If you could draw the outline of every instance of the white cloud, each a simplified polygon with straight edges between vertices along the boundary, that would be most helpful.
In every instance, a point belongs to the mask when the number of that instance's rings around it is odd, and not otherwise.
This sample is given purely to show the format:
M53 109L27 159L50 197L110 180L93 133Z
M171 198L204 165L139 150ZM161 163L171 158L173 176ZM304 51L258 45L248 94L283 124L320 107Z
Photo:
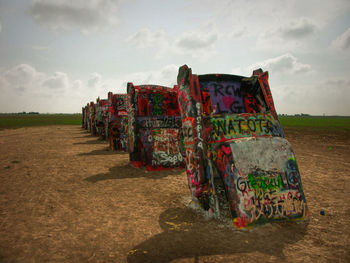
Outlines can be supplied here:
M95 88L100 84L102 76L99 73L95 72L93 73L92 73L88 81L87 82L88 87L93 88Z
M55 72L54 75L48 77L42 84L45 87L47 87L54 90L60 90L64 89L64 90L68 89L70 84L69 81L67 74L62 72Z
M147 27L141 29L134 34L127 38L126 42L139 48L157 47L162 46L167 42L167 37L164 31L165 30L159 30L154 32L150 29Z
M251 75L252 71L261 67L264 71L268 71L276 73L284 73L293 74L306 73L311 71L311 66L308 64L304 64L298 61L296 57L289 53L287 53L280 56L272 58L267 59L263 61L255 63L249 66L244 69L238 68L233 69L233 74Z
M113 77L105 77L96 72L92 73L87 81L85 87L80 80L78 81L74 81L72 85L74 89L80 90L83 94L87 101L94 101L98 97L103 99L107 98L108 91L115 93L126 93L127 82L131 82L137 85L143 85L148 84L159 85L169 87L173 87L176 83L176 78L178 71L179 66L173 64L169 64L159 69L140 72L134 72L122 75L117 75Z
M173 88L172 87L177 84L176 83L176 79L178 71L179 66L173 65L175 64L169 64L171 65L167 65L162 68L158 70L143 72L138 72L126 75L126 81L124 81L123 85L126 85L126 82L132 82L136 85L151 84L164 86Z
M35 21L53 30L61 29L66 30L72 30L77 29L86 34L102 30L114 25L117 23L116 13L117 13L120 1L104 0L73 0L48 1L44 0L33 0L31 4L30 12Z
M76 90L80 90L83 86L83 82L80 80L75 80L72 84L73 89Z
M70 89L73 85L69 77L66 73L62 72L56 72L53 74L49 74L36 70L33 66L26 64L20 64L8 70L0 73L0 80L2 84L2 89L7 91L14 92L19 95L22 94L29 94L43 96L53 96L52 92L54 91L62 93Z
M42 82L45 77L43 73L39 72L37 72L35 68L27 64L20 64L6 71L0 75L1 80L2 79L3 83L6 83L4 87L8 87L8 88L17 90L22 92L28 89L34 88L36 86L42 83Z
M51 112L79 112L81 105L86 104L92 95L84 89L83 83L80 79L73 80L66 72L57 72L50 74L39 71L31 65L25 64L20 64L0 73L0 91L2 95L0 98L0 112L13 112L28 111ZM93 98L97 98L97 94L93 93Z
M350 47L350 26L344 33L339 36L334 40L332 41L331 45L337 49L342 50L348 50Z
M254 66L259 66L275 72L287 72L292 74L297 73L303 73L307 72L311 70L311 66L307 64L304 64L298 61L298 59L292 55L288 53L274 58L268 59L262 62L254 64L256 65Z
M202 61L216 53L215 44L219 38L219 34L212 23L207 23L205 26L196 30L184 32L174 37L169 35L163 30L153 31L148 28L143 28L138 31L127 38L126 42L138 48L156 48L156 58L162 58L169 55L169 54L178 56L185 55L183 56L199 59Z

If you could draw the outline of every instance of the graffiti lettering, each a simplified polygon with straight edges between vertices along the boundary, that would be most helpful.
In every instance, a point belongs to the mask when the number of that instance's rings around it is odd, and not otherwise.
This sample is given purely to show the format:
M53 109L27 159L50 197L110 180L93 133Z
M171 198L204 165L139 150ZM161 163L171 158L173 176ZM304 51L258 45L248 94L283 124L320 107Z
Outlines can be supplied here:
M137 119L137 123L140 128L180 128L181 126L181 117L179 116L154 116L152 117L138 117Z
M203 145L202 140L203 142L202 133L202 129L201 118L199 115L196 119L196 129L198 144L197 142L197 147L203 150ZM196 104L197 110L197 112L200 112L200 103L198 103Z
M248 174L248 178L250 186L254 189L271 190L277 190L281 189L282 186L283 188L282 178L281 180L281 175L277 175L276 177L273 177L261 175L257 175Z
M261 204L260 206L250 205L249 209L251 213L251 217L253 221L258 220L261 218L280 218L290 216L298 216L302 215L304 218L306 215L306 204L303 200L291 199L288 199L277 202L279 203Z
M183 161L183 158L181 154L180 153L174 154L168 154L164 152L153 152L152 164L153 166L157 166L161 165L165 167L172 167L176 165L177 165Z
M239 115L228 115L222 118L211 118L210 123L212 128L211 132L210 137L216 141L222 141L234 138L246 137L257 136L276 136L281 135L277 132L280 129L274 128L279 125L273 118L271 114L249 114L245 116Z
M240 83L238 82L229 82L223 81L221 82L214 82L202 83L202 89L209 90L211 97L211 103L213 108L216 109L215 114L231 113L240 113L244 112L244 99L242 95Z

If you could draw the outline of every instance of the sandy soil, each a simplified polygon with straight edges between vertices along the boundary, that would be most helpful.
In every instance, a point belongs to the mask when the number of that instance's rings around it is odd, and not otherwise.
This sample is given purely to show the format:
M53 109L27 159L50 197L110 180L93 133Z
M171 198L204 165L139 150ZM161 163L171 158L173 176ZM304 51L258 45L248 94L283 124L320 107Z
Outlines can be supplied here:
M247 231L239 231L214 219L207 220L203 215L188 207L190 196L184 171L149 172L131 167L128 163L128 155L109 151L106 143L99 140L77 126L52 126L0 131L0 262L229 262L350 262L350 134L345 132L320 132L304 129L284 129L295 151L310 212L310 222L293 222L270 224Z

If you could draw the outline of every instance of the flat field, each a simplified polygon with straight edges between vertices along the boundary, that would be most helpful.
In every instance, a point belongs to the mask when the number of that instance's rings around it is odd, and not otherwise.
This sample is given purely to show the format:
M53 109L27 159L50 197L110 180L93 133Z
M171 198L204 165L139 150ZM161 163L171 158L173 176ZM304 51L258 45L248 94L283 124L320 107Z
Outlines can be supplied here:
M302 116L304 117L296 116L280 116L279 119L283 127L304 127L313 128L319 130L326 130L330 131L345 130L350 131L350 117L344 117L336 116L332 117L314 116Z
M0 114L0 130L5 129L27 127L35 126L58 125L81 125L82 115L80 114ZM303 127L314 128L320 130L328 130L332 131L337 130L345 130L350 131L350 117L342 117L336 116L332 117L314 116L280 116L279 119L283 127Z
M285 133L295 152L310 213L310 220L305 222L290 222L269 224L246 231L235 230L231 225L214 219L207 219L199 212L189 207L190 194L187 184L186 174L183 170L151 172L131 167L128 162L128 155L109 151L106 143L91 135L77 125L56 125L39 127L26 127L0 130L0 262L283 262L350 262L350 223L350 130L340 128L333 130L285 126Z
M58 125L76 125L81 124L82 116L81 114L0 114L0 130L5 129L27 127L35 126Z

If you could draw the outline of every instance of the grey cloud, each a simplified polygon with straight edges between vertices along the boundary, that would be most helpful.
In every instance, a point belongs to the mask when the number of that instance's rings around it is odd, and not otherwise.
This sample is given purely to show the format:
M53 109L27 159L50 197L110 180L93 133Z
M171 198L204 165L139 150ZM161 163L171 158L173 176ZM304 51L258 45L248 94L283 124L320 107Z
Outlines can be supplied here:
M199 30L201 31L186 32L182 34L173 42L171 50L177 54L181 55L185 55L196 59L202 62L208 61L208 59L216 54L215 44L219 38L219 35L216 30L210 30L209 32L204 30Z
M247 30L247 28L245 27L243 28L237 29L232 31L230 35L230 37L234 39L238 39L242 38L242 37L245 33Z
M42 51L46 51L50 50L50 47L47 46L35 45L31 47L33 50Z
M0 32L2 32L2 25L0 21Z
M299 51L302 47L303 50L312 49L317 45L316 38L317 35L320 31L318 25L312 19L302 18L298 20L288 20L291 21L281 25L277 23L273 23L267 30L262 30L257 39L255 47L256 50L266 50L271 51L271 50L283 52Z
M90 33L98 30L102 30L111 25L115 24L117 20L115 15L120 1L104 0L92 0L88 1L78 0L70 1L72 0L51 1L39 0L34 0L31 5L30 12L35 21L51 29L60 29L67 30L76 29L80 30L84 33Z
M344 33L339 36L334 40L332 42L332 46L336 48L344 51L349 49L350 47L350 28L348 28Z
M303 18L298 21L294 21L292 22L288 25L283 27L278 30L282 37L288 38L297 39L303 38L311 35L315 33L317 28L312 22L307 19Z
M176 46L184 50L195 50L202 49L211 48L218 39L218 34L214 32L209 33L189 32L181 35L179 39L175 42Z
M166 42L166 35L164 31L163 30L159 30L154 32L148 28L142 28L137 32L129 37L126 41L127 42L139 48L143 48L150 47L158 46Z
M324 88L331 89L333 89L335 87L340 91L348 92L350 95L350 80L339 79L337 80L327 80L324 85Z

